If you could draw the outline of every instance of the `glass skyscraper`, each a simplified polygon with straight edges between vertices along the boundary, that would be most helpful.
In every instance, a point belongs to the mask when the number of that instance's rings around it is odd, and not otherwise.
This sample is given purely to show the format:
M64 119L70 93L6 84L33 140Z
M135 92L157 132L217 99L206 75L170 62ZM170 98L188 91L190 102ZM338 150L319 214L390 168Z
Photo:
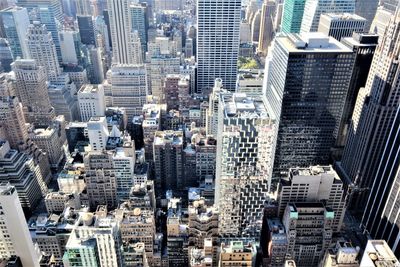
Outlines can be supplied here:
M284 3L284 8L282 22L282 27L281 31L285 33L298 33L300 32L301 24L303 16L305 3L306 0L286 0Z

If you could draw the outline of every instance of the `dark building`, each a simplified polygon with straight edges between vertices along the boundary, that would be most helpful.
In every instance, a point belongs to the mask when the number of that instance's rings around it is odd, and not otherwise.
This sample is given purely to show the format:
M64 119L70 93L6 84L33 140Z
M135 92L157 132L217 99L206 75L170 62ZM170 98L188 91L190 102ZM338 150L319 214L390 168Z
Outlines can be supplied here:
M342 39L342 43L352 49L355 54L355 62L353 68L352 75L345 104L337 141L336 145L338 149L335 156L340 157L346 141L348 130L360 88L365 87L374 54L378 43L379 36L374 34L355 33L352 37Z
M96 38L94 26L92 16L88 15L78 15L77 18L80 35L82 44L89 45L96 45Z

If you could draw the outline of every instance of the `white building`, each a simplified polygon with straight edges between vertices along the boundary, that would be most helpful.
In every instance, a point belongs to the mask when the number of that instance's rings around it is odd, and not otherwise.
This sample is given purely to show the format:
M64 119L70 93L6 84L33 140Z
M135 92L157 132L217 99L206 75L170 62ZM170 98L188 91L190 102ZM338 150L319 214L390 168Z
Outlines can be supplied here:
M264 201L268 198L270 187L275 150L277 131L276 121L269 111L265 99L261 96L252 98L244 94L224 93L220 95L218 113L217 155L215 191L215 202L218 206L220 212L219 231L222 236L255 235L260 229L264 205Z
M319 21L320 21L321 14L326 13L354 13L355 9L355 0L306 0L304 10L305 10L302 21L301 26L300 33L315 32L318 30Z
M399 266L400 264L393 252L386 242L385 240L369 240L365 249L363 256L361 260L360 267L368 267L389 266Z
M314 166L307 168L296 168L290 169L288 179L281 179L279 198L279 216L280 218L283 214L287 205L292 202L314 202L325 201L325 205L334 211L334 219L332 222L332 230L335 232L340 232L345 213L345 196L343 187L343 183L334 169L330 166Z
M113 50L113 63L118 64L141 64L140 60L135 52L135 42L132 29L132 21L130 9L130 5L131 1L127 0L109 0L108 5L112 44Z
M59 32L60 46L62 58L62 62L65 64L78 64L77 52L76 49L75 44L79 39L79 32L75 30L67 29L64 30Z
M88 135L91 147L91 150L96 151L100 151L105 149L107 144L108 136L109 138L109 133L107 125L106 117L93 117L87 122Z
M108 80L111 85L112 102L114 106L125 108L126 112L128 116L128 120L131 120L133 116L139 115L141 114L143 105L146 103L146 100L148 85L146 69L143 65L118 65L111 68L107 75Z
M1 241L0 252L0 260L7 260L12 256L16 256L20 257L23 266L39 267L39 259L31 238L21 206L15 187L8 184L0 184L0 223L3 227L0 227L0 237Z
M61 74L62 70L59 65L57 55L56 47L53 41L52 34L47 30L46 25L42 24L36 21L33 24L29 25L26 37L30 57L36 60L39 66L43 66L49 81L57 81L58 76Z
M199 0L197 3L197 57L198 66L197 79L197 89L198 93L210 93L216 77L222 79L226 89L234 91L235 89L237 70L237 63L239 51L240 35L239 31L240 29L241 0L222 0L218 1L212 0Z
M96 117L105 116L105 108L104 89L102 85L95 85L87 84L82 86L78 93L78 100L80 112L81 120L84 121L89 121L91 117Z

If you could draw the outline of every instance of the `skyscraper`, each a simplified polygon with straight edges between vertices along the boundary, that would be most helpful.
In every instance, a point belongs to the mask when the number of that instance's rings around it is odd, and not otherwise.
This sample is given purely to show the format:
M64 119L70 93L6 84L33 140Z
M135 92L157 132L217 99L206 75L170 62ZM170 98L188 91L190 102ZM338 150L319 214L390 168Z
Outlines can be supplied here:
M369 193L373 185L379 166L382 160L387 161L387 158L382 158L383 152L398 111L399 105L400 89L398 85L400 71L397 67L397 59L400 54L400 13L392 16L391 20L386 29L384 36L375 52L368 78L365 88L360 89L351 122L347 141L344 151L341 166L344 178L350 183L355 186L350 207L363 212Z
M379 3L379 0L355 0L355 14L356 14L366 19L366 25L365 29L370 29L371 24L374 19Z
M274 19L277 6L275 1L267 0L263 3L261 17L260 33L258 45L258 52L264 54L262 55L267 55L268 49L274 37L275 32L274 27Z
M215 200L220 211L219 226L220 236L255 236L261 227L264 202L269 193L276 142L277 126L273 114L269 113L267 104L261 96L252 98L242 94L221 93L220 97L218 111L217 159L215 189Z
M96 37L94 24L93 19L91 15L77 15L77 20L79 29L80 37L82 44L89 45L96 45Z
M29 19L27 11L25 8L17 7L10 7L0 11L1 24L4 30L5 37L9 43L14 59L19 57L29 58L29 53L26 42L25 37L26 33L29 23Z
M21 206L20 202L17 195L16 188L8 184L1 183L0 186L0 221L2 226L0 230L0 234L2 237L2 248L0 251L0 260L7 260L12 256L18 256L21 260L23 266L39 267L39 260L32 241Z
M146 103L146 98L148 86L147 79L147 75L146 70L143 65L116 65L107 73L108 79L111 85L112 102L114 106L121 107L125 108L129 120L131 120L133 116L141 115L143 105Z
M132 21L132 30L137 31L139 35L140 41L142 45L142 52L146 52L147 51L147 47L148 37L147 38L148 22L147 11L148 7L145 5L135 4L131 3L129 8L130 8L131 15Z
M304 33L311 32L315 32L318 30L318 26L320 19L321 14L326 13L354 13L355 5L354 0L307 0L305 3L304 13L301 25L300 33Z
M378 44L379 35L361 33L359 34L354 34L353 37L343 38L342 43L352 49L355 54L355 61L352 73L352 76L343 113L342 121L339 132L339 136L335 145L342 150L345 145L350 125L351 119L356 102L359 89L365 87L370 69L375 50Z
M271 52L271 58L267 60L265 78L267 98L276 116L280 120L274 173L286 172L292 166L305 167L316 165L325 165L329 163L331 149L334 145L337 137L351 76L351 72L354 62L354 52L333 38L319 33L310 33L306 34L294 34L277 36Z
M12 68L15 74L16 94L25 109L25 114L28 122L43 125L49 125L52 120L55 116L55 112L50 102L46 81L47 80L46 73L43 66L39 66L34 59L20 59L12 63Z
M197 3L197 22L198 26L197 37L197 60L198 64L197 77L197 93L209 93L213 85L216 78L221 78L226 89L234 91L235 90L237 70L237 63L239 51L239 37L241 0L199 0Z
M108 3L109 16L111 35L112 44L113 50L113 63L118 64L139 64L141 63L140 59L136 58L135 56L132 32L132 21L130 9L130 1L126 0L109 0Z
M27 44L29 52L31 58L35 60L39 67L40 65L46 73L47 77L50 82L56 82L58 78L62 71L59 64L57 57L56 49L51 33L47 31L47 27L39 22L35 21L33 24L29 25L26 35Z
M63 15L61 1L57 0L18 0L18 6L24 7L30 12L34 13L34 19L39 21L46 26L46 27L51 34L56 48L57 56L60 63L62 58L61 56L61 52L58 33L59 26L63 21Z
M306 0L286 0L284 3L284 7L283 14L281 31L285 33L299 33L300 31L303 16L304 10L304 8Z

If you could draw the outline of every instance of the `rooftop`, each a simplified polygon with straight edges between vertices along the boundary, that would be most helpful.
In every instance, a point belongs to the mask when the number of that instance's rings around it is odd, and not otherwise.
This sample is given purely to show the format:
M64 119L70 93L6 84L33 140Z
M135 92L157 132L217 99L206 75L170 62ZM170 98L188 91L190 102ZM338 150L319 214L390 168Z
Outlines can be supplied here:
M155 133L154 144L155 145L165 145L165 144L169 143L173 145L183 145L183 133L180 131L173 131L167 130L169 131L158 131Z
M266 101L261 97L249 97L244 93L236 93L232 94L228 93L229 94L221 94L221 101L225 109L225 117L232 117L247 118L252 119L254 118L269 119L270 117L267 111Z
M279 34L276 38L276 42L283 46L286 51L290 53L352 53L352 50L332 37L328 37L328 36L322 33L318 32L309 32L311 33L299 34Z
M100 93L98 92L102 89L101 87L102 85L85 84L83 84L78 93L79 94L93 94Z
M355 20L366 21L366 19L356 14L348 13L325 13L321 15L321 18L324 17L330 18L332 20Z

